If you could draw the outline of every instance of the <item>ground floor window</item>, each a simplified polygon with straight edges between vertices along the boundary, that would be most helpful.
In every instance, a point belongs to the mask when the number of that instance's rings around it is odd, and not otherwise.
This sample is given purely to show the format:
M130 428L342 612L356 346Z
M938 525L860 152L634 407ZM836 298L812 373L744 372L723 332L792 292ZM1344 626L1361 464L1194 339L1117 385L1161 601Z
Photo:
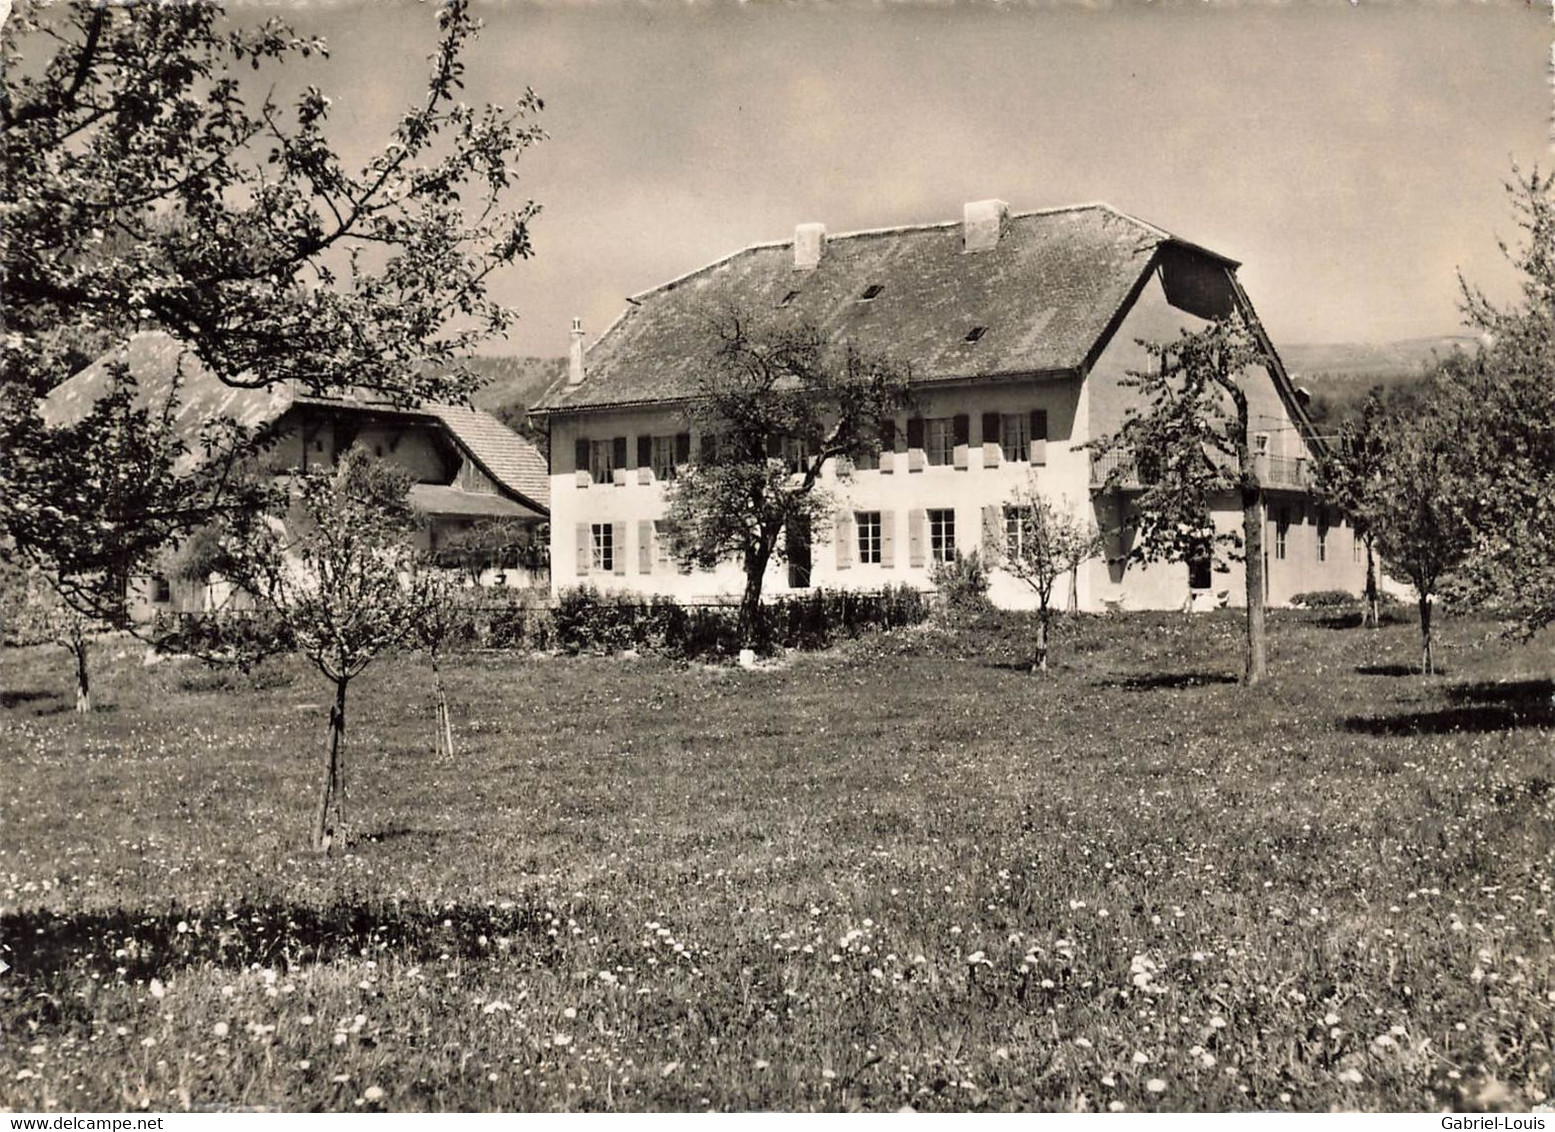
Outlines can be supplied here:
M1004 511L1005 545L1008 556L1017 560L1023 556L1025 527L1021 507L1005 506Z
M1286 559L1287 535L1290 522L1290 513L1288 507L1280 507L1276 512L1275 537L1275 559L1282 560Z
M863 564L880 564L882 560L881 515L879 511L855 512L859 562Z
M1195 558L1189 562L1189 584L1191 590L1207 590L1211 588L1212 582L1212 564L1209 557Z
M591 566L594 571L606 573L613 572L616 549L614 545L613 528L612 523L592 524L592 549Z
M171 601L171 586L168 578L161 575L155 575L152 580L153 595L152 600L156 603L167 603Z
M953 509L930 509L927 513L929 523L931 556L935 562L949 562L955 558L956 548L955 513Z
M1326 523L1320 517L1316 530L1316 540L1317 562L1323 562L1327 561L1327 551L1329 528Z

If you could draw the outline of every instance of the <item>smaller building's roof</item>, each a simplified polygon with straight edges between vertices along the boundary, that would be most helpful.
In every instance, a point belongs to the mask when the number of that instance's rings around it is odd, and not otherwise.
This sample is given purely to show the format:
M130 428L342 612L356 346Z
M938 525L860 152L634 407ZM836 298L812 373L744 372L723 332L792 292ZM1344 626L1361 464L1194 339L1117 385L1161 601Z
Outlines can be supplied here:
M274 425L292 407L311 406L319 409L398 415L440 424L460 449L473 459L501 488L523 498L526 513L540 515L548 509L549 487L547 461L534 446L489 413L462 406L431 403L406 408L378 398L311 396L282 384L260 389L235 388L221 381L176 339L158 330L135 333L123 348L94 361L50 392L42 407L43 420L52 428L78 423L111 388L113 365L123 362L136 382L138 402L155 412L167 405L176 392L174 427L190 450L179 467L185 471L201 459L200 432L212 421L226 419L251 429Z
M536 448L488 412L458 405L434 404L426 408L444 424L462 446L494 479L543 507L548 507L549 475L547 460Z
M449 485L415 484L410 488L409 501L413 507L429 516L448 517L539 519L546 518L543 514L516 501L493 493L473 492Z

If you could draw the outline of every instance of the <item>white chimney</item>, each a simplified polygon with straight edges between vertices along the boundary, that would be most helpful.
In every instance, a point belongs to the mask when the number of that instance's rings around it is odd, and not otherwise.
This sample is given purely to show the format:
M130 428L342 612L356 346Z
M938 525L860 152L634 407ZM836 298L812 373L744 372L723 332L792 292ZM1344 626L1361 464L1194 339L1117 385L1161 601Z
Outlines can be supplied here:
M579 317L574 317L572 321L569 355L568 386L580 385L584 379L584 334Z
M795 229L794 250L794 269L799 270L809 270L817 267L824 251L826 232L825 225L818 223L799 224Z
M970 253L990 250L997 245L1010 207L1005 201L992 199L975 202L969 202L964 205L964 251Z

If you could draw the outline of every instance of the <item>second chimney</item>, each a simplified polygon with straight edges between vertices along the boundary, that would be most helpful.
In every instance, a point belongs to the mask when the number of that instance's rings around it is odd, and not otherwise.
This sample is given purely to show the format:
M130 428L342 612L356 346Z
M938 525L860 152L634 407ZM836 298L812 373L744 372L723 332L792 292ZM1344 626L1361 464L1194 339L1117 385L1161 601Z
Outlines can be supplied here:
M1009 210L1008 204L1000 199L977 201L964 204L964 251L970 253L990 250L997 245Z
M799 224L795 229L794 250L794 269L799 270L809 270L817 267L824 252L826 229L824 224L817 223Z
M574 317L572 321L569 355L568 386L575 386L581 384L585 377L584 362L584 334L579 317Z

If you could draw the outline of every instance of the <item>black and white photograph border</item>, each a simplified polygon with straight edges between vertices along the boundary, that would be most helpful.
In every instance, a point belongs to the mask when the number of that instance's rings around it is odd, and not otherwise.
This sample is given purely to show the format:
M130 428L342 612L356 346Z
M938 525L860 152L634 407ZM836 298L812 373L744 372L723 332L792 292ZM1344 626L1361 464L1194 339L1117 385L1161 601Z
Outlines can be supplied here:
M1430 1113L1433 1127L1538 1130L1555 1092L1555 29L1549 0L1021 3L482 2L103 3L0 0L0 1112L31 1117L403 1112Z

